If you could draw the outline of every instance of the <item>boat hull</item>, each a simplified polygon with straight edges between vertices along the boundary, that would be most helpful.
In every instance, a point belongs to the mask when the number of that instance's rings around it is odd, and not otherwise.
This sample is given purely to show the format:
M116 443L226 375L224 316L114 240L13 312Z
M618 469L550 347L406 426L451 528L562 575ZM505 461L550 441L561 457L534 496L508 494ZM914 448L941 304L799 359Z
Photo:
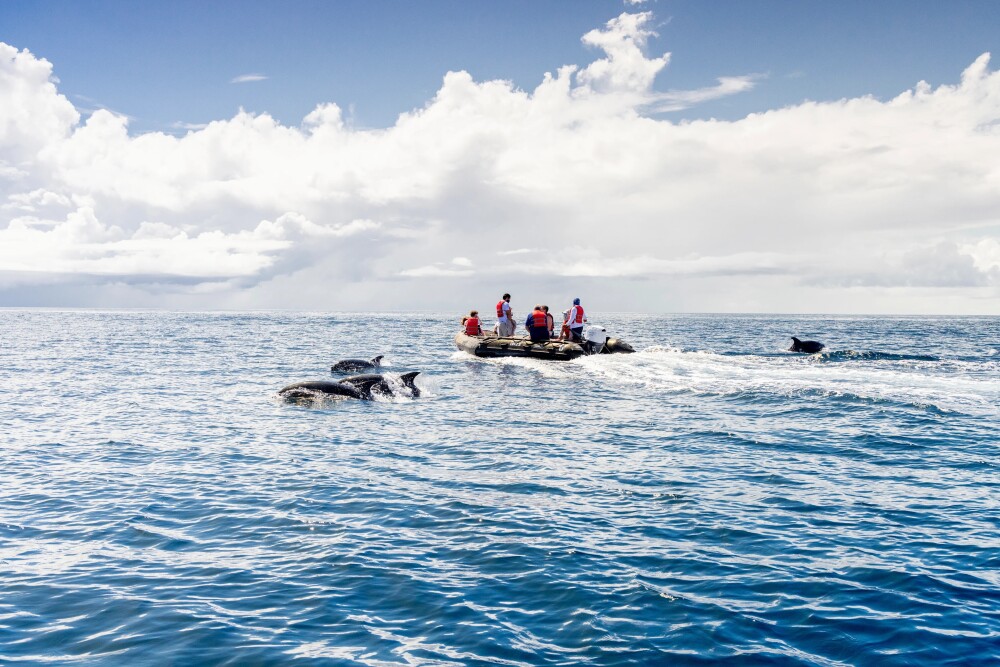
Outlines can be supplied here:
M507 338L488 336L470 336L459 332L455 337L455 342L458 349L483 358L515 357L524 358L533 358L547 360L571 360L587 354L583 347L573 342L557 340L535 343L526 338L511 337Z

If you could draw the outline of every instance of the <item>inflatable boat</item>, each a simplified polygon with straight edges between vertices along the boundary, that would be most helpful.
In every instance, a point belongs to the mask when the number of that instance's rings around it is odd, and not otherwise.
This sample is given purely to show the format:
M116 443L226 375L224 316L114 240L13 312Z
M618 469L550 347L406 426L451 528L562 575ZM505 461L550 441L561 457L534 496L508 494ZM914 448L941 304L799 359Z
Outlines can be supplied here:
M541 342L533 342L527 337L500 337L490 334L479 336L471 336L461 332L455 335L455 342L458 349L480 357L488 358L507 357L516 357L552 360L571 360L585 355L635 352L630 345L620 339L608 337L605 328L597 326L585 327L582 344L564 340L552 340Z

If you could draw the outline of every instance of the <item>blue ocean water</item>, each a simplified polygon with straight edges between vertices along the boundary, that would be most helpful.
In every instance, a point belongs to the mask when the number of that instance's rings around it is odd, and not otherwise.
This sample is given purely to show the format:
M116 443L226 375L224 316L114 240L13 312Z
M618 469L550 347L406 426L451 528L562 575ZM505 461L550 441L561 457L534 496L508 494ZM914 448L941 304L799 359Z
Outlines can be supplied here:
M195 313L0 310L0 664L656 665L665 664L885 665L998 664L1000 630L1000 318L923 318L609 315L600 322L640 352L567 361L479 360L454 350L455 314ZM390 374L419 369L423 396L372 402L342 401L311 407L283 403L275 391L293 381L330 378L329 365L339 358L385 354ZM823 355L787 354L791 334L827 343Z

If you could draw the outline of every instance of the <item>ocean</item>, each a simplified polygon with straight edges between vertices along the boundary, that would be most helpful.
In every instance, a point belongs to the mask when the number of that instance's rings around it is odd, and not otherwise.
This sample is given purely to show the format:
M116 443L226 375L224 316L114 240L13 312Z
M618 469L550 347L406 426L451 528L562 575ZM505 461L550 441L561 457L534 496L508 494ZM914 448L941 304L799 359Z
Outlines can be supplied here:
M206 313L1 310L0 315L0 664L352 665L997 665L1000 647L1000 318L590 314L639 352L561 362L477 359L454 349L461 313ZM331 379L330 365L340 358L385 355L387 374L417 371L422 396L295 406L277 398L277 389L296 381ZM827 343L819 356L787 353L792 335Z

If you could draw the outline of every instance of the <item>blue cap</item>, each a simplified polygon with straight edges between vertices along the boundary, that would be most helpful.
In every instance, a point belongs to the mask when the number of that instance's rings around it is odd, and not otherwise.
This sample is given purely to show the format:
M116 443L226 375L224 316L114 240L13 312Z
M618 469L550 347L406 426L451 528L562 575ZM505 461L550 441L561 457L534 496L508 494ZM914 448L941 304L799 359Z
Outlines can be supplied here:
M575 305L580 305L580 298L578 297L576 298L574 298L573 303Z

